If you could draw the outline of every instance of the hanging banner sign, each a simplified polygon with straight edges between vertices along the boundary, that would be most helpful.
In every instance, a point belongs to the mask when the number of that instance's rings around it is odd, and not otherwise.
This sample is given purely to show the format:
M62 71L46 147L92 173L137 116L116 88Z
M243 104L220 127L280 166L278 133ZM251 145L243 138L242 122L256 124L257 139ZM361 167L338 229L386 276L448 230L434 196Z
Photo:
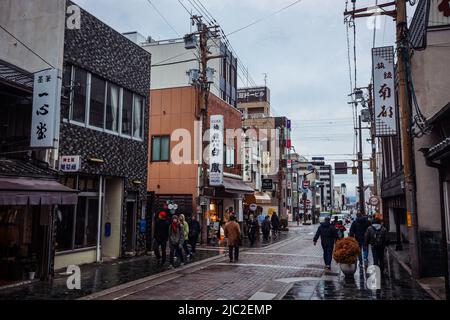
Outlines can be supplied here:
M49 148L58 148L59 132L60 108L61 86L61 79L58 78L58 69L47 69L34 74L33 98L30 147Z
M395 94L394 52L393 46L388 47L373 48L372 51L373 73L374 85L374 101L375 133L375 137L392 136L397 134L397 116Z
M210 138L209 161L209 184L212 186L219 186L223 185L223 161L224 133L224 119L223 115L211 115L210 120Z
M244 143L243 154L244 152L243 161L244 159L243 168L243 181L246 182L251 182L252 180L252 174L251 170L252 168L251 163L252 149L247 138L244 138Z

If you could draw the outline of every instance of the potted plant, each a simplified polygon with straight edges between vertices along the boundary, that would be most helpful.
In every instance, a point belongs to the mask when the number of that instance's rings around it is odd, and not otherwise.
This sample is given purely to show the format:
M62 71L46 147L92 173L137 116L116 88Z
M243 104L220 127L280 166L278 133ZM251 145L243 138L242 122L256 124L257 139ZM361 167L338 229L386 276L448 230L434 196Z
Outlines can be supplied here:
M33 256L32 258L28 259L28 260L26 264L26 271L28 274L28 279L30 280L34 280L36 272L38 268L38 266L36 257Z
M345 276L348 277L353 276L356 270L356 265L358 258L360 254L360 250L358 242L352 237L348 237L337 241L335 245L334 254L333 252L333 257L337 263L339 263L341 269Z

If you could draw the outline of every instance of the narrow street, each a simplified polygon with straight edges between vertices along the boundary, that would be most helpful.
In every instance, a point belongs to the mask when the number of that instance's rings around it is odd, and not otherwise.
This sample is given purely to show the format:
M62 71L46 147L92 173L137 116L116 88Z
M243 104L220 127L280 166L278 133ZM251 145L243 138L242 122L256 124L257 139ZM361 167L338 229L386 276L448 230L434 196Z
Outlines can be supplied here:
M112 1L108 0L0 0L0 303L26 301L78 303L82 301L140 300L144 306L183 303L182 310L170 309L180 316L203 316L209 302L230 307L226 317L248 315L275 317L276 305L300 306L302 301L323 300L416 300L450 301L450 29L450 0L342 0L323 3L311 0L167 0ZM188 302L206 304L192 309ZM244 312L235 311L240 307L252 306ZM342 318L349 311L333 312Z
M365 274L358 269L353 280L345 279L334 261L330 272L323 269L322 251L320 243L313 247L312 240L317 226L302 226L290 225L291 236L284 240L265 247L242 250L238 263L229 263L225 251L221 250L220 255L192 264L103 291L81 298L89 300L162 300L264 300L280 299L289 300L326 300L361 299L365 300L382 299L432 299L409 275L395 260L388 256L388 275L383 277L380 291L367 290L365 286Z

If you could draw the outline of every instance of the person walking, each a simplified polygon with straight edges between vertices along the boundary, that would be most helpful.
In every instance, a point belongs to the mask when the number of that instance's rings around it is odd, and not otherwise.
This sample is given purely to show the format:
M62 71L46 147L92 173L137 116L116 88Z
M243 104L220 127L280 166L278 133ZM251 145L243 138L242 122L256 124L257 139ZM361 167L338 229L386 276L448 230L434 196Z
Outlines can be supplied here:
M350 228L349 236L355 238L359 244L361 250L361 254L359 257L359 261L361 265L364 258L364 262L367 266L368 260L368 247L365 243L365 236L366 232L370 225L368 219L360 213L357 213L356 220L352 224Z
M375 214L371 226L367 228L365 235L365 244L367 248L370 243L372 251L374 265L378 265L382 274L384 270L384 260L385 250L387 242L387 231L385 227L381 223L382 218L380 214Z
M323 250L323 257L325 265L325 269L331 270L332 255L335 242L338 237L336 230L330 222L330 217L326 217L324 222L320 224L314 237L313 240L314 245L316 245L319 238L320 237Z
M230 221L226 223L224 230L224 234L228 241L229 254L230 262L233 262L233 257L236 262L238 262L239 256L239 248L241 237L241 232L239 224L236 222L236 218L234 215L230 216Z
M273 232L274 239L276 239L278 235L278 232L280 228L280 221L276 212L273 212L271 219L271 223Z
M189 243L191 246L191 255L195 255L196 253L196 247L198 239L199 234L200 236L201 228L200 224L198 221L196 215L192 215L189 221Z
M337 232L338 238L339 239L340 239L344 238L346 229L344 225L342 220L338 220L336 224L334 224L334 226Z
M154 236L153 247L154 253L156 257L158 266L163 266L166 261L166 253L167 243L169 236L169 227L170 223L167 218L167 212L161 211L158 215L156 222L155 220Z
M247 232L250 243L250 246L253 246L255 242L257 229L258 225L257 221L255 220L253 215L252 214L249 216L249 220L247 222Z
M188 247L189 237L189 226L185 218L184 214L180 214L179 218L180 222L180 224L183 228L183 237L182 246L186 255L186 260L189 261L191 255Z
M179 265L184 265L184 259L182 251L182 244L184 237L183 226L179 222L177 215L173 215L169 228L169 244L170 252L169 256L170 268L174 268L174 256L176 255L180 258L181 264Z
M270 240L269 239L269 236L271 228L271 223L269 219L269 216L266 216L263 222L261 227L263 235L263 239L266 241Z

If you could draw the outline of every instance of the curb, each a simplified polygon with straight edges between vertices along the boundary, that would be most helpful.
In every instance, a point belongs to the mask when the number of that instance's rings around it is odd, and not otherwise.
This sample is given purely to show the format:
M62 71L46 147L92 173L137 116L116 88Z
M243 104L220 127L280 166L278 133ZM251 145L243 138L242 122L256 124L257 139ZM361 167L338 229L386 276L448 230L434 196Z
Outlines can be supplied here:
M181 271L187 270L196 266L215 260L224 259L224 258L220 253L219 255L205 259L176 268L177 269L168 270L149 276L136 280L129 282L104 290L88 295L81 297L76 300L92 300L123 290L127 289L131 287L145 283L163 277L178 273Z

